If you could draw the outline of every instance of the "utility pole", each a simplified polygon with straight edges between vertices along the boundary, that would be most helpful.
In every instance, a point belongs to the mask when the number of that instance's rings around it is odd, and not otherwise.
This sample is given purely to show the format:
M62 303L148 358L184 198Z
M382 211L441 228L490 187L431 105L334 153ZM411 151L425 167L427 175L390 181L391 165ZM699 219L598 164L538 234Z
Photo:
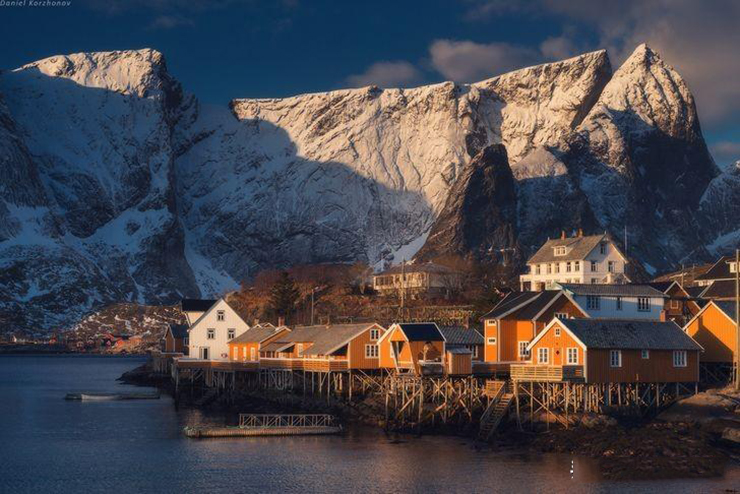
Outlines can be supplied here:
M735 390L740 390L740 249L736 249L735 268L736 293L735 300L735 319L736 329L735 333L736 339L736 343L734 357L734 368L735 372L734 377Z
M627 226L625 223L624 230L624 251L625 257L627 254L628 247L627 240L628 236L627 231Z
M402 312L405 306L405 281L406 283L405 274L405 260L403 260L402 265L401 287L401 308Z
M315 287L312 287L311 294L311 307L310 318L310 322L313 327L314 323L314 297Z

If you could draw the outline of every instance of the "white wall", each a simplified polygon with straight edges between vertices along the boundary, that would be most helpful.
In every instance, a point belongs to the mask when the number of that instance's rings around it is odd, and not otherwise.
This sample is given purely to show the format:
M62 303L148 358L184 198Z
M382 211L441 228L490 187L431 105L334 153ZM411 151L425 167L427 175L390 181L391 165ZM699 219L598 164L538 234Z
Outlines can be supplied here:
M650 298L650 311L638 311L638 301L637 297L622 297L622 310L617 310L617 297L600 296L600 310L588 309L587 296L573 296L577 303L592 318L617 319L631 319L654 320L660 320L660 315L664 305L664 299L659 297Z
M203 349L208 349L208 360L229 361L228 334L228 329L235 329L234 337L237 337L249 329L248 324L240 318L237 314L223 299L219 299L216 304L197 321L189 330L189 358L203 358ZM214 339L208 339L208 329L214 329ZM219 310L224 312L224 321L218 321Z

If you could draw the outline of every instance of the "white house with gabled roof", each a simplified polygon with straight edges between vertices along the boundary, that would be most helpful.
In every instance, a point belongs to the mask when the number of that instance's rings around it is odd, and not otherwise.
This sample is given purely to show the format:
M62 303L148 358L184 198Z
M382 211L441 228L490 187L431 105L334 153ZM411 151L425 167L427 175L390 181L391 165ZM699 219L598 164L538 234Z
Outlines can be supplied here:
M229 361L229 351L228 342L246 332L250 327L222 297L217 301L192 324L189 330L189 357L202 360Z
M550 239L527 261L528 273L520 276L521 290L540 291L544 289L557 289L556 284L560 283L585 284L622 284L631 281L624 273L628 260L608 234L584 236L580 233L574 237L566 237L564 232L559 239Z

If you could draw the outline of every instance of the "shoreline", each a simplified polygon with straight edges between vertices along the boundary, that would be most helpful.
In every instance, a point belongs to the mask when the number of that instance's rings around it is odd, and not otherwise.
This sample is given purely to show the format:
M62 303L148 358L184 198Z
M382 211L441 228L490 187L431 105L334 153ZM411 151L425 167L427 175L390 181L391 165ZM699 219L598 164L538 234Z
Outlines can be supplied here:
M596 462L605 480L629 480L714 478L721 477L730 463L740 465L740 443L727 440L706 424L686 421L663 421L656 417L637 421L592 414L573 427L566 429L558 425L548 426L545 421L536 422L533 431L518 431L515 422L510 419L488 444L473 443L477 449L502 450L526 453L568 453L591 459ZM183 393L177 398L174 394L174 387L169 376L153 376L148 362L123 374L118 380L128 384L155 387L175 398L175 406L193 408L221 414L256 413L332 413L350 427L372 428L394 438L428 435L474 439L477 432L477 424L428 426L418 429L387 430L385 426L382 400L371 395L351 403L340 401L304 397L278 391L247 392L242 391L228 403L191 398Z

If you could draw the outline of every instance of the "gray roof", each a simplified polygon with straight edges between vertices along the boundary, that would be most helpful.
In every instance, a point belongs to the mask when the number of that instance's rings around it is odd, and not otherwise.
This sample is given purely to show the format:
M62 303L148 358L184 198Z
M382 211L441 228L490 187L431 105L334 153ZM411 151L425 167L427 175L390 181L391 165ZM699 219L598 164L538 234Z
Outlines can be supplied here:
M398 323L398 325L402 330L409 341L444 341L444 338L436 323Z
M712 299L734 299L736 295L736 284L735 280L716 280L701 293L701 298Z
M445 350L449 353L454 354L472 354L472 352L468 349L464 347L453 347L452 348L448 348Z
M668 298L665 294L649 285L625 284L578 284L560 283L559 285L570 294L582 296L587 295L608 296L641 297Z
M257 325L252 327L237 337L229 341L232 343L260 343L277 333L277 328L276 328L270 324L266 325Z
M736 308L735 301L713 301L713 303L717 305L720 309L723 312L729 317L735 321L736 315Z
M598 246L601 241L609 238L604 234L599 235L585 236L577 237L550 239L526 262L532 264L560 261L565 261L584 260L591 251ZM562 246L568 247L565 255L559 256L555 256L553 248Z
M212 299L181 299L181 310L184 312L205 312L213 306L217 301Z
M447 345L482 345L484 342L484 338L479 332L474 329L467 328L456 326L439 326L439 330L445 339Z
M673 322L629 320L570 319L559 321L564 325L588 348L613 349L680 350L701 350L702 348L677 325Z
M305 350L305 354L310 355L327 355L337 350L375 324L373 323L359 323L357 324L342 324L310 326L299 326L294 328L292 332L280 338L280 342L312 342L311 347Z
M517 313L517 318L520 320L529 320L533 319L549 304L556 298L562 294L562 291L558 290L547 290L540 292L539 296L534 299Z
M189 326L185 324L169 324L169 328L174 338L178 339L182 339L188 336L188 332Z
M495 305L493 309L483 316L483 319L494 319L500 317L520 305L530 302L541 295L543 292L536 292L529 291L525 292L512 292L507 295Z
M723 256L715 263L712 266L709 270L695 278L695 281L701 280L706 281L713 280L730 279L734 279L734 273L730 273L730 263L735 261L734 256Z

